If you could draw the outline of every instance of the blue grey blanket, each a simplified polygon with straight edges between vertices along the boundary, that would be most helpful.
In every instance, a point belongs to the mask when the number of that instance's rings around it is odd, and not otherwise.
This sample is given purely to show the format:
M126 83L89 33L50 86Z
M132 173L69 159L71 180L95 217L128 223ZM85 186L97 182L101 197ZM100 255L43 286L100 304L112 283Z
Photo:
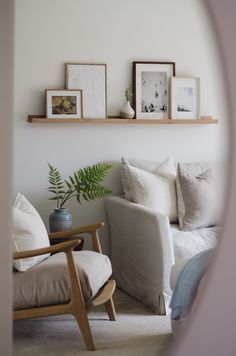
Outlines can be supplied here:
M172 296L170 303L171 313L171 319L177 320L187 314L190 310L196 295L200 281L207 269L209 264L209 259L214 249L204 250L206 251L201 252L190 259L185 265L181 271L176 283Z

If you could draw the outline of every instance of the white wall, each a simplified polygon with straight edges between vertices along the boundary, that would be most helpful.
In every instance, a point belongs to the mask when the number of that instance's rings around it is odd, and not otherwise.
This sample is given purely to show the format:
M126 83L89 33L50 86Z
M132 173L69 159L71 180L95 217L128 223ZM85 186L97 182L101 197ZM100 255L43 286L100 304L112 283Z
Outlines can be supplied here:
M103 160L119 161L122 155L160 161L170 155L177 161L224 159L226 150L226 106L224 100L223 76L221 72L218 53L213 34L202 4L199 0L63 0L16 0L15 21L15 67L14 144L14 194L20 191L26 195L40 212L46 223L49 215L55 205L47 199L47 160L58 167L63 173L68 174L80 167ZM27 123L27 115L45 113L45 105L44 92L45 88L64 88L65 82L64 63L69 61L106 62L108 69L108 114L117 115L124 102L124 91L131 81L131 69L133 60L176 61L176 75L192 75L201 77L201 115L215 115L220 121L219 125L180 126L141 126L82 126L74 124L46 125ZM106 219L102 201L97 201L79 206L73 201L68 206L72 211L75 225ZM108 183L115 193L120 191L119 167L115 167L109 176ZM106 251L109 247L108 241L104 235Z

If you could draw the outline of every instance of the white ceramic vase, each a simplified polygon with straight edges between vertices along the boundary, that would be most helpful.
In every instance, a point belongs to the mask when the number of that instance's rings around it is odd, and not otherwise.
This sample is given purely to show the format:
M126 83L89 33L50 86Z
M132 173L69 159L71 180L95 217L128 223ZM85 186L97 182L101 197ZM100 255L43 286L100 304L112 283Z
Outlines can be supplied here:
M128 100L125 105L121 108L120 113L120 117L127 119L131 119L133 118L135 113L133 109L130 104L130 101Z

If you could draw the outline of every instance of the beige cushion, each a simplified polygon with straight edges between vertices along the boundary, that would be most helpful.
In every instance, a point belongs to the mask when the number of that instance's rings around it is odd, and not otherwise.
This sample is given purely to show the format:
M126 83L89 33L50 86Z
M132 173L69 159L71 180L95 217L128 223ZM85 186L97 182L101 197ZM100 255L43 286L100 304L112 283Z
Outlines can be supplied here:
M178 208L178 217L181 230L187 231L203 227L218 225L219 219L220 202L217 196L217 189L216 172L214 168L209 168L200 174L196 175L184 165L180 164L179 163L177 171L177 186Z
M183 259L188 259L200 252L207 249L214 248L217 244L219 237L220 227L218 226L203 228L187 231L181 231L179 225L170 224L171 231L174 251L175 263L177 263Z
M155 169L160 163L152 161L142 160L138 159L134 159L122 157L121 160L121 175L123 190L125 199L131 201L132 201L132 196L127 169L128 166L136 167L137 168L142 169L148 172L153 172Z
M125 170L125 179L122 180L126 182L124 186L124 190L129 187L128 199L134 202L156 210L160 213L168 216L171 222L177 222L177 209L176 188L175 184L176 176L176 170L172 159L168 158L160 164L154 167L152 165L148 166L143 166L147 169L141 169L131 164L126 164ZM125 164L123 161L123 167ZM127 200L127 193L126 198Z
M23 273L15 272L13 282L14 287L13 296L14 310L58 304L68 303L71 295L70 290L70 283L67 270L66 255L62 252L53 255L46 259L36 266ZM89 300L95 296L98 291L110 277L112 272L111 264L109 259L107 256L91 251L77 251L73 253L76 266L78 267L79 276L85 301Z
M40 216L36 210L26 198L22 194L18 193L13 208L12 236L13 248L13 252L19 252L41 248L50 246L48 235L44 224ZM35 265L39 263L46 258L49 257L49 254L44 254L46 255L37 256L25 259L14 260L13 264L14 268L19 271L23 272Z

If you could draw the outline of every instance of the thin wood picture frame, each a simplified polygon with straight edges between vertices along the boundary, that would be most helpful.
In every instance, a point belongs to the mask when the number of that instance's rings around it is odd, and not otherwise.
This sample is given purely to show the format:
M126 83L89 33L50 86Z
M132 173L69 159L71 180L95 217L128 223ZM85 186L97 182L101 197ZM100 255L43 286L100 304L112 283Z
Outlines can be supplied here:
M52 119L79 119L83 118L83 94L81 89L72 90L62 89L64 90L52 89L45 89L46 103L46 117Z
M175 75L175 62L165 62L143 61L133 61L133 94L135 114L135 119L168 119L170 114L169 105L170 107L170 78Z
M199 119L200 115L200 77L172 77L171 80L171 119Z
M65 63L66 83L66 89L83 89L83 114L84 118L103 119L107 118L107 67L105 63L89 63L69 62Z

